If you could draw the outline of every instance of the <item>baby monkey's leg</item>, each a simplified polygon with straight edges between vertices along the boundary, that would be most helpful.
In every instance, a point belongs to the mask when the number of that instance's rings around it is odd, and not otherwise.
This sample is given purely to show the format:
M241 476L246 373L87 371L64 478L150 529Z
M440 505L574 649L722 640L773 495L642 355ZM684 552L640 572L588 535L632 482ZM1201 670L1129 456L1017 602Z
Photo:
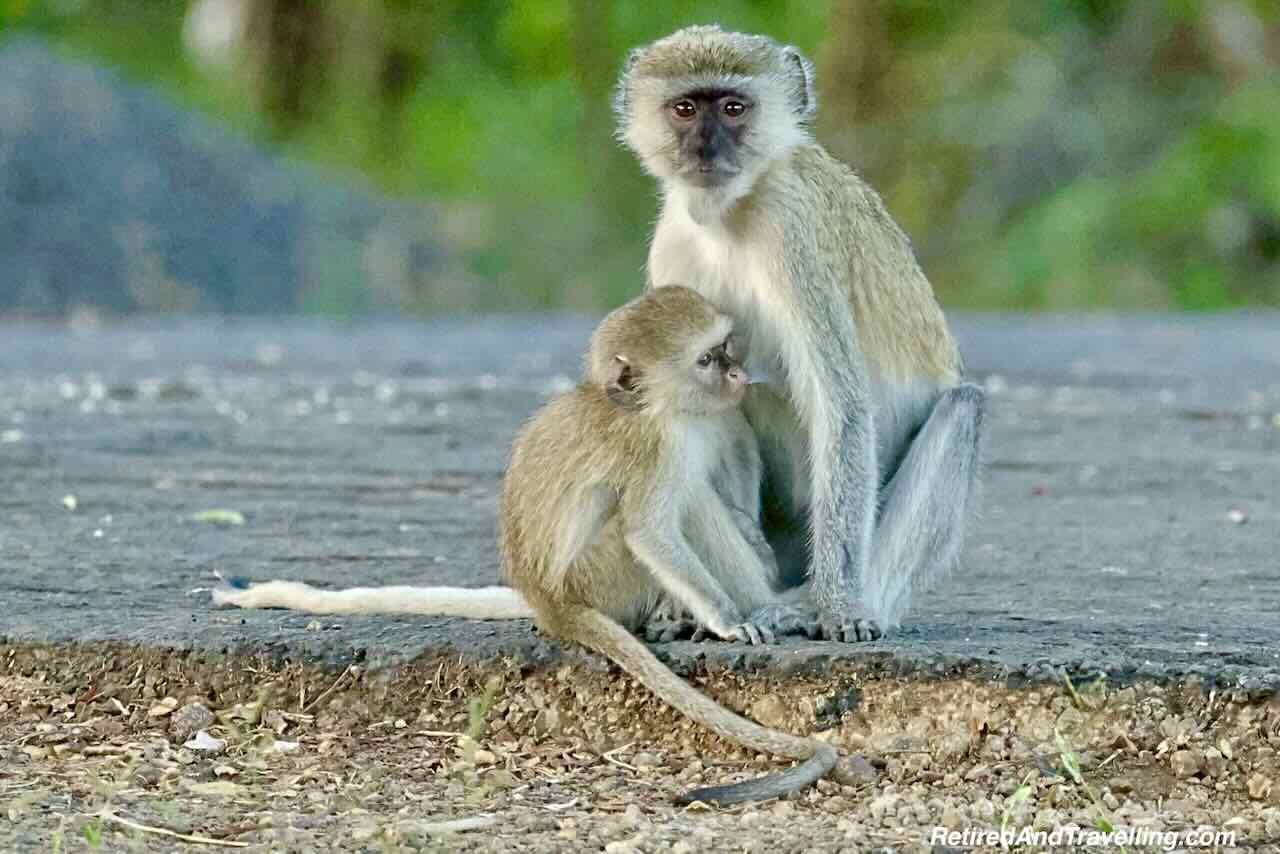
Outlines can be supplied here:
M818 630L816 609L809 607L800 593L777 593L778 575L776 561L756 517L741 508L729 505L711 491L699 496L689 529L690 539L709 571L721 584L747 619L743 623L749 633L753 628L765 642L773 642L778 634L802 634L815 637ZM653 635L660 639L679 637L687 630L687 625L667 620L655 626ZM691 634L692 640L701 640L712 627L700 625Z

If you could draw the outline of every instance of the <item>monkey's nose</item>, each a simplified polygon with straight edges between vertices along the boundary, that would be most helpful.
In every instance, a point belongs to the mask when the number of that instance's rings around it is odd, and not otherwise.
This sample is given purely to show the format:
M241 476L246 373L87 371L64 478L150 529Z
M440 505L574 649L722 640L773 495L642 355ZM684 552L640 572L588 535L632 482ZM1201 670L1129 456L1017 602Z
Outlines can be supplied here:
M746 385L751 383L752 379L745 369L738 367L731 367L726 373L727 378L733 383Z

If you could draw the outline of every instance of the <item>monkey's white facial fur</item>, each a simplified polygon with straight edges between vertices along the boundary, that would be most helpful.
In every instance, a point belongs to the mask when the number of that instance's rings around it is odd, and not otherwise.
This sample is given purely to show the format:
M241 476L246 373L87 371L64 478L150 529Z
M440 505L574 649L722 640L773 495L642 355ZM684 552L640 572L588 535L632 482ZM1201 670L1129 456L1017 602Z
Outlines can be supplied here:
M620 138L635 152L646 169L656 177L683 190L696 221L727 208L751 190L763 167L809 139L807 123L816 108L811 65L793 47L780 45L766 37L726 32L714 26L687 28L631 53L620 81L616 102Z

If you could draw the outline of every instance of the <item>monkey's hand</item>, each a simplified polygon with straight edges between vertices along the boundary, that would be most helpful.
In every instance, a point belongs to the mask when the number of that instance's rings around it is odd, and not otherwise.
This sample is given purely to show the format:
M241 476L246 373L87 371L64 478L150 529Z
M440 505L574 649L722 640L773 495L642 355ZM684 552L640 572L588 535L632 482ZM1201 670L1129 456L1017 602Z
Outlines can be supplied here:
M679 605L670 601L663 601L643 626L644 637L649 642L669 642L686 638L693 642L701 642L709 638L717 638L728 641L742 641L752 645L775 644L778 618L763 613L768 607L760 609L746 621L736 623L731 620L742 619L736 613L728 619L720 618L718 628L705 625L697 621ZM788 604L778 604L779 614L793 607ZM803 610L796 608L797 615L803 615Z
M767 625L758 624L752 620L731 626L726 631L719 633L720 637L725 640L732 640L743 641L751 645L776 644L776 637L771 627ZM695 640L699 638L695 635Z
M659 601L644 624L643 631L644 638L651 643L664 643L692 638L699 630L701 626L681 603L670 596L663 596Z
M750 617L750 621L758 626L766 626L778 635L803 635L811 639L820 639L822 635L822 624L814 610L789 603L774 603L757 609Z
M752 645L776 643L776 638L773 626L767 622L758 622L754 619L746 622L730 626L718 632L712 630L690 618L682 617L669 618L663 617L650 618L644 627L644 638L651 643L663 643L686 639L696 643L714 637L729 641L740 640Z

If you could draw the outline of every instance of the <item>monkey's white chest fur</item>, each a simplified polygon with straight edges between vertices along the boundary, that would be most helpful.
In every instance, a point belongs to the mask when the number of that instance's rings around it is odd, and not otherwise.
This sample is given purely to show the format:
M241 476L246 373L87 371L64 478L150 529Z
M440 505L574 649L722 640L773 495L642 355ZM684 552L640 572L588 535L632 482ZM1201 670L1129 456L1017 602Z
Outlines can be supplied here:
M737 230L714 217L698 222L690 215L684 188L670 188L655 233L649 257L649 274L652 285L683 284L695 290L735 319L735 332L747 346L746 368L754 377L763 374L777 394L785 397L789 371L801 363L793 345L806 337L803 318L795 318L797 296L780 254L769 250L774 243L764 235L771 231L766 224L754 223L762 234ZM887 381L872 372L866 388L874 421L878 457L885 465L894 466L931 409L940 391L937 383L923 378L904 384ZM790 437L794 443L793 463L807 454L808 435L800 434ZM796 495L807 495L808 477L802 466L794 470Z
M785 363L783 349L789 308L783 298L785 289L779 289L778 259L762 251L766 242L744 239L716 221L699 225L689 216L685 202L679 198L668 198L656 230L649 259L649 273L652 285L682 284L697 291L735 319L735 333L747 347L746 368L754 376L765 375L771 382L780 383Z
M670 462L681 474L681 481L689 483L703 483L710 480L714 472L726 463L734 452L734 440L743 433L750 437L750 430L740 413L730 413L719 417L676 417L673 421L672 440L673 452Z

